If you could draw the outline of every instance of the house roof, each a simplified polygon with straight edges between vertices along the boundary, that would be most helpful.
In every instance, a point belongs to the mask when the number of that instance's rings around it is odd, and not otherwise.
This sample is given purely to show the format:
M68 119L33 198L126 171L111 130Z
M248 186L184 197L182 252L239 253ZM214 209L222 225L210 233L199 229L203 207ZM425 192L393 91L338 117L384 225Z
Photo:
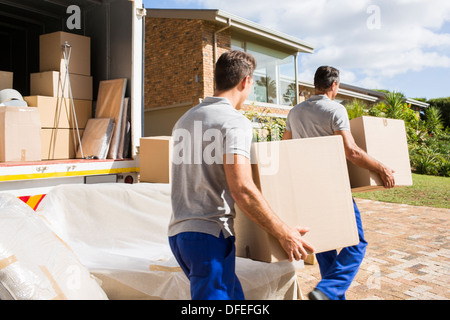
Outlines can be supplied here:
M245 19L218 9L146 9L147 13L147 17L159 18L192 19L205 20L215 22L224 26L229 26L232 30L247 34L264 41L276 45L292 52L298 52L313 53L314 49L314 46L306 42L289 35L282 33Z
M385 93L369 89L367 89L347 84L341 83L340 88L369 96L376 97L381 100L385 98L386 97ZM409 104L423 108L428 108L430 104L416 100L409 98L405 98L405 102Z
M344 89L344 85L345 84L341 83L338 92L338 94L340 94L354 98L356 98L367 101L371 102L375 102L378 101L378 97L371 96L357 91L356 90ZM299 85L313 89L315 88L314 84L307 82L303 81L299 81Z
M373 103L385 99L385 93L377 91L343 83L340 83L338 93L343 95L368 101ZM405 102L409 104L423 108L428 108L430 104L408 98L405 98ZM314 84L307 82L303 81L299 81L300 85L314 89Z

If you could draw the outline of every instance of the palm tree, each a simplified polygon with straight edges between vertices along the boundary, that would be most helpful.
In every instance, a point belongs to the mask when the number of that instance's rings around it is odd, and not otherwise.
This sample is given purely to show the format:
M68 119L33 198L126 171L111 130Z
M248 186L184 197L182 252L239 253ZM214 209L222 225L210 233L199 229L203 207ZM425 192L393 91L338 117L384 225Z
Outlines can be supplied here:
M430 134L436 134L438 133L444 128L443 123L441 111L438 107L430 106L426 111L425 113L426 117L426 126Z
M272 98L276 99L277 95L276 81L271 79L268 75L268 77L260 77L260 79L256 81L256 83L259 87L263 87L266 88L267 96L267 102L270 103L275 103L277 102L270 98Z
M401 119L402 117L402 108L405 101L405 98L403 94L404 93L392 91L394 92L390 92L386 93L385 97L386 101L386 118Z

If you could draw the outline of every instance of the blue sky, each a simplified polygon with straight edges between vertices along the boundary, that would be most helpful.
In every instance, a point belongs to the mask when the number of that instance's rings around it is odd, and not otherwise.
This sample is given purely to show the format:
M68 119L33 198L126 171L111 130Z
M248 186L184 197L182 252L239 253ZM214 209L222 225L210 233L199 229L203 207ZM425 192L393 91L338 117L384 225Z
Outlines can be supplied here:
M315 52L311 54L302 54L299 65L300 80L312 82L315 69L321 65L331 65L341 70L341 82L372 89L385 89L399 91L411 98L429 98L450 97L450 0L280 0L276 1L268 0L144 0L145 8L220 9L308 42L315 46Z

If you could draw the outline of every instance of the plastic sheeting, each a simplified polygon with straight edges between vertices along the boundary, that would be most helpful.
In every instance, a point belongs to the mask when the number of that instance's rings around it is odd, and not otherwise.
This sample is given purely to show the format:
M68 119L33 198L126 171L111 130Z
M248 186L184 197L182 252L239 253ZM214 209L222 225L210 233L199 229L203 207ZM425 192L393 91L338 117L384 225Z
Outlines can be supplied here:
M42 221L27 204L10 194L0 193L0 300L63 300L68 299L72 300L87 299L104 300L108 297L96 281L73 253Z
M171 253L167 237L167 229L171 214L170 185L164 184L139 183L134 185L124 184L72 185L58 186L51 190L42 202L37 212L48 224L51 229L68 244L92 274L102 281L102 287L110 299L163 299L167 300L190 299L189 282ZM301 295L294 266L287 261L270 264L237 257L236 273L241 282L247 299L297 299Z

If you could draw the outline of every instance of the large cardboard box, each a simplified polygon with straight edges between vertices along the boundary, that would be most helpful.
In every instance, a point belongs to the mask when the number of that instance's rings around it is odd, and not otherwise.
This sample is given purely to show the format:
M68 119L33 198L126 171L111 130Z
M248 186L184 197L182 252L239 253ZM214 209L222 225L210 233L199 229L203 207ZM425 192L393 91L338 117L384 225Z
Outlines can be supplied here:
M69 85L69 81L66 79L64 74L56 71L48 71L46 72L34 73L30 74L30 95L33 96L38 95L45 96L70 98ZM93 99L93 81L91 76L79 75L70 73L69 76L71 90L73 99L89 100ZM64 91L62 89L64 83Z
M171 136L157 136L153 137L144 137L140 139L140 182L163 183L171 183L171 173L172 157L173 141Z
M359 240L357 229L342 137L338 136L254 143L252 147L253 178L268 203L277 215L290 226L298 226L309 227L310 231L303 236L314 248L316 253L327 251L357 244ZM236 206L237 211L234 225L236 234L236 252L238 256L266 262L274 262L288 259L287 255L277 240L253 222Z
M0 90L7 89L12 89L13 87L13 72L1 71L0 72Z
M42 160L54 160L75 159L77 150L79 145L78 132L74 129L63 129L49 128L41 129L40 135L42 140L42 147L40 151L41 153ZM79 130L79 136L81 140L84 130Z
M28 96L23 98L28 104L29 107L36 107L39 109L41 118L41 124L42 128L66 128L64 129L76 128L76 123L79 129L85 128L87 122L92 116L92 101L86 100L73 100L75 108L76 118L72 111L72 104L70 99L66 99L44 96Z
M23 107L0 107L0 162L11 161L40 161L41 158L40 118L38 109Z
M405 125L403 120L382 118L368 116L364 116L350 120L351 131L357 145L373 157L382 163L395 171L394 175L396 186L407 186L412 185L412 178L409 155ZM351 186L353 192L369 191L383 189L383 183L378 174L362 168L348 162L348 168Z
M49 71L65 71L65 65L63 55L62 46L67 42L71 47L69 70L70 73L91 76L91 39L85 36L64 32L55 32L53 33L45 34L40 36L40 72Z

